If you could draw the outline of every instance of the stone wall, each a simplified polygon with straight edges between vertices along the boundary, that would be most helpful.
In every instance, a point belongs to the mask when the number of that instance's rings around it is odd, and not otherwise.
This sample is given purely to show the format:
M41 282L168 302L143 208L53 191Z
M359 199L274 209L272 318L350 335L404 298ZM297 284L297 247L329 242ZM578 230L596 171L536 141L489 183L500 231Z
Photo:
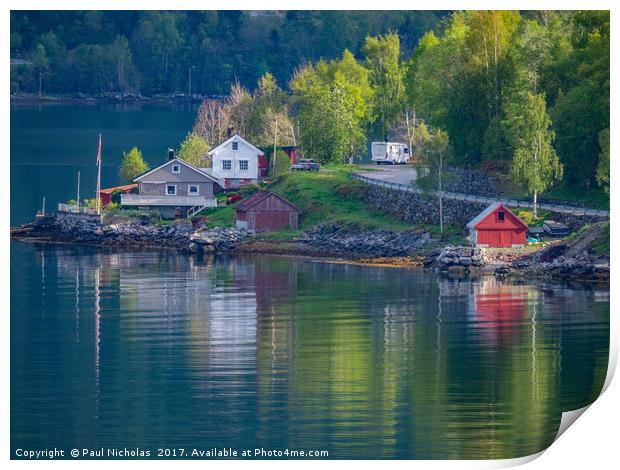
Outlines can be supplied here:
M439 199L434 196L415 194L368 185L361 193L366 205L389 214L401 220L415 224L439 224ZM468 202L443 199L444 224L462 227L465 231L465 225L474 217L486 207L486 205Z
M491 197L500 194L487 173L480 171L456 167L449 167L445 170L449 177L447 178L444 187L446 191L465 194Z

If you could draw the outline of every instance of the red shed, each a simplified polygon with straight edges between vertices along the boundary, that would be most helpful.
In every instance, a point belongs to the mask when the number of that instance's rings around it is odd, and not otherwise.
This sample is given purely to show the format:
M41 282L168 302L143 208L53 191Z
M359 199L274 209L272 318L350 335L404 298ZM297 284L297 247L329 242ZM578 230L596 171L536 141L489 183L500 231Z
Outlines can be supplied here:
M526 237L527 225L512 212L501 203L495 203L490 205L467 224L470 234L471 241L478 246L485 247L507 247L524 246L526 242Z
M236 208L236 224L237 228L260 232L278 230L288 228L297 228L300 209L276 193L268 191L260 191L241 203Z
M133 189L139 186L136 184L129 184L127 185L109 188L101 189L99 193L101 202L103 206L109 205L112 201L112 194L117 191L125 193L130 193Z

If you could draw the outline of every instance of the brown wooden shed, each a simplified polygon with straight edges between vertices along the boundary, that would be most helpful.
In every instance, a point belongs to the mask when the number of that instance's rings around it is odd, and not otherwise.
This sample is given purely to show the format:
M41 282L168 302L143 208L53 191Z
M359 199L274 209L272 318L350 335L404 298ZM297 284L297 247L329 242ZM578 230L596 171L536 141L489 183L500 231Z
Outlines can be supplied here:
M298 227L298 217L301 212L299 208L274 192L266 191L260 191L241 203L236 208L236 224L237 228L259 232L272 231Z

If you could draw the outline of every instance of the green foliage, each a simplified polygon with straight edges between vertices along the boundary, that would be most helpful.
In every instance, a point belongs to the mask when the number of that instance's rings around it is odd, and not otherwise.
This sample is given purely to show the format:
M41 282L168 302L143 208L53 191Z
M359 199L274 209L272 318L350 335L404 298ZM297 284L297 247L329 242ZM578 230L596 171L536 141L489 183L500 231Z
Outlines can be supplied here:
M593 240L590 246L590 251L595 254L600 256L605 254L610 255L610 225L608 222L604 222L604 227L601 233L597 238Z
M365 57L363 64L368 71L369 81L374 90L373 111L376 118L376 124L381 136L397 121L404 109L404 75L400 60L400 42L398 34L390 33L384 36L367 37L362 50Z
M192 131L181 144L178 154L179 158L198 168L206 168L211 167L212 163L211 158L208 154L210 147L209 142L203 137Z
M596 172L596 179L598 184L603 187L606 193L609 193L610 179L610 129L608 128L599 133L599 145L601 149L601 153L599 157L599 161Z
M245 198L249 197L257 192L261 189L259 185L252 183L241 186L237 192L238 192L238 194Z
M528 193L535 195L544 191L555 181L561 180L563 173L563 167L552 145L554 133L551 129L551 121L546 111L546 105L544 95L528 93L523 102L513 104L508 108L506 121L514 153L511 175L515 181L523 184Z
M149 96L158 94L189 93L189 69L192 73L191 92L206 95L225 95L236 80L246 87L253 86L268 69L280 84L288 83L295 68L303 61L313 62L323 58L329 59L338 57L346 47L358 54L366 36L394 31L400 36L401 45L410 50L424 32L434 27L445 13L429 11L290 11L275 14L271 11L115 11L12 11L10 33L11 57L28 58L39 42L43 45L50 60L50 70L44 85L47 93L81 93L124 92L124 86ZM17 91L36 92L39 78L25 66L11 72L12 88ZM116 62L108 51L118 35L127 38L131 62L126 54L125 70L119 83ZM49 48L43 37L50 34L54 36L58 53ZM209 139L212 145L220 141ZM105 60L98 65L96 58Z
M257 146L264 147L272 146L275 138L277 145L294 145L296 141L295 129L286 102L288 98L287 94L277 86L274 78L269 72L260 78L255 92L252 94L238 83L232 85L228 97L221 102L210 100L204 101L198 111L192 132L210 142L221 142L225 140L228 129L232 128L243 137Z
M281 150L277 150L276 153L275 172L273 165L273 152L266 152L269 158L272 165L271 177L276 178L280 176L289 172L291 164L290 159L286 153Z
M123 158L119 173L122 182L126 184L133 182L133 179L149 170L149 166L143 158L141 152L137 147L133 147L129 152L130 153L123 152Z
M427 33L420 41L407 66L406 75L407 101L431 126L443 128L448 132L457 164L475 164L483 160L508 160L515 152L509 126L504 126L509 110L523 102L527 94L544 94L555 137L553 144L565 169L565 176L570 183L586 188L594 184L599 160L606 158L597 135L609 126L609 11L555 12L468 11L452 13L442 35ZM605 162L600 166L604 174Z
M365 151L366 140L364 128L371 120L371 105L373 97L373 92L368 79L368 71L358 63L350 52L345 50L340 60L328 62L321 61L315 65L309 65L297 73L291 84L298 110L301 142L307 155L316 159L322 163L342 161L358 152Z
M522 209L515 212L515 213L524 223L530 227L541 226L545 219L550 215L550 211L544 211L538 210L536 215L534 215L533 211L529 209Z
M452 150L447 133L441 129L437 129L432 135L426 143L424 149L424 153L429 164L429 172L427 176L433 189L438 189L440 172L441 169L441 183L445 185L445 167L452 162L453 156Z

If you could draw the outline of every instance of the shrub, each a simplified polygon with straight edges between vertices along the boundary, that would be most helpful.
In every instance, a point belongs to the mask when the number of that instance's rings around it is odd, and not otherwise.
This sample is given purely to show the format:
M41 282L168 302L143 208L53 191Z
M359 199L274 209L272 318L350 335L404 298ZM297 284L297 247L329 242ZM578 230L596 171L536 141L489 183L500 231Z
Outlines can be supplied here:
M251 183L241 187L238 192L242 197L248 197L254 194L260 190L260 188L257 184L253 183Z

